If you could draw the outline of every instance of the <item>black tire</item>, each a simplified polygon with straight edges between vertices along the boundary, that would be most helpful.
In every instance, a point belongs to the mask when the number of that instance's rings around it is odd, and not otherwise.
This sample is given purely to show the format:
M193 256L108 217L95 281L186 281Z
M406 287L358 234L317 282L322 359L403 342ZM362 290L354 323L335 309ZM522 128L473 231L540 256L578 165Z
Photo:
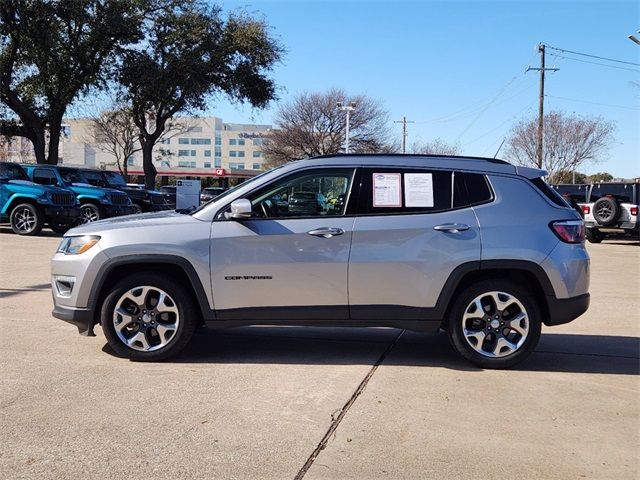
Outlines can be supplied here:
M81 206L81 211L80 216L78 219L79 224L83 224L90 223L103 219L104 215L100 207L92 203L86 203Z
M49 222L49 228L55 233L62 234L66 233L69 229L75 226L75 222L67 222L67 223L52 221L54 222Z
M605 236L605 234L604 234L597 229L588 228L590 229L586 229L586 239L591 243L600 243L604 240Z
M110 291L102 304L101 313L101 325L106 338L110 346L119 355L137 361L161 361L174 356L184 349L189 342L196 327L200 323L201 315L192 296L179 282L165 275L152 272L133 274L117 283ZM149 286L163 290L174 300L179 316L179 322L177 328L165 346L155 351L139 351L125 344L117 334L113 318L114 310L121 297L127 292L141 286ZM154 333L150 326L149 335Z
M143 211L142 207L138 204L133 203L132 206L134 210L133 214L139 214L143 213Z
M619 219L621 212L621 207L615 199L611 197L602 197L595 202L593 206L593 216L600 226L610 226L615 224Z
M44 225L44 214L37 206L29 203L24 203L16 206L12 209L10 216L10 224L14 233L25 236L33 236L39 234Z
M447 332L452 346L462 357L481 368L494 369L503 369L512 367L526 359L534 350L540 338L542 321L541 314L541 309L538 302L531 294L530 289L512 281L507 281L496 279L490 279L477 282L464 289L456 298L449 311ZM477 352L466 339L463 330L463 317L472 302L478 297L489 292L503 292L513 297L523 305L528 319L528 332L522 344L513 352L500 357L489 357ZM492 332L488 332L487 342ZM512 307L506 307L506 311ZM487 323L487 328L491 325Z

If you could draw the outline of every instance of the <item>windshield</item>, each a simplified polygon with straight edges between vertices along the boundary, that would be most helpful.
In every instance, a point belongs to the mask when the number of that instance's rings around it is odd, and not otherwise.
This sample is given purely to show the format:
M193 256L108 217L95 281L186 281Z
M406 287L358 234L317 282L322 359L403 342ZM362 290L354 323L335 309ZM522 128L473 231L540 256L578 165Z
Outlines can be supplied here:
M0 178L5 178L9 180L29 180L24 170L18 164L0 163Z
M109 185L121 187L126 187L127 185L125 180L119 172L107 171L102 172L102 173L106 179ZM137 185L130 187L135 188L141 189L144 187Z
M569 196L574 199L578 201L586 201L586 196L588 189L588 185L580 184L569 184L565 185L551 185L555 190L563 196Z
M205 206L214 201L217 202L222 199L230 195L240 188L255 182L263 176L285 166L283 165L275 168L264 172L231 188L218 196L212 199L201 205L196 209L188 213L192 215L202 210Z

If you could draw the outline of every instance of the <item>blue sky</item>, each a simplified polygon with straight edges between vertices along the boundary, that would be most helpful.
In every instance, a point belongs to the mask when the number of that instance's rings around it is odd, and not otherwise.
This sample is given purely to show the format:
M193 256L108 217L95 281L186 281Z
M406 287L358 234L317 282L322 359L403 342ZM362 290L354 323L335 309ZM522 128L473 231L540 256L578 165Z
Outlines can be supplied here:
M640 63L640 47L625 37L640 29L639 2L587 1L510 1L498 2L476 1L320 1L224 1L225 10L241 8L249 12L263 14L287 50L283 63L276 68L273 75L280 87L280 98L283 102L301 91L323 91L335 86L356 94L364 93L381 101L394 121L405 116L416 123L409 126L409 142L436 138L459 143L464 154L493 156L515 120L537 114L538 76L535 72L523 73L528 65L537 66L540 60L534 48L539 42L565 49ZM640 176L640 86L633 86L632 81L640 82L640 73L548 56L546 65L560 67L560 72L547 75L545 108L600 116L616 122L616 141L604 162L583 168L588 173L606 170L617 176ZM230 122L271 123L278 103L263 112L218 99L208 111ZM400 125L394 125L395 132L400 140Z

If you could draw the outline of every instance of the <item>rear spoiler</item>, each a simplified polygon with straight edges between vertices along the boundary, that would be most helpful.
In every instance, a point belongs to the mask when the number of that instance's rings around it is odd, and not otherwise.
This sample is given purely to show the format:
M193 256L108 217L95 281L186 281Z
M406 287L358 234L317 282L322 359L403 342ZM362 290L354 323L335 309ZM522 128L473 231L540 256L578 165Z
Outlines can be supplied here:
M516 170L516 174L524 177L529 179L533 179L547 176L548 172L542 169L534 168L519 166L514 166Z

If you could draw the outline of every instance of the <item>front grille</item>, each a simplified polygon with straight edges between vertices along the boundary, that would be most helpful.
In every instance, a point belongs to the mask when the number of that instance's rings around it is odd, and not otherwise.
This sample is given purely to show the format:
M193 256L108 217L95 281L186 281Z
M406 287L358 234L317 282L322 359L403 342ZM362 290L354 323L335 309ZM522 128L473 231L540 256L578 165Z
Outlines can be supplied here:
M53 193L51 199L53 204L57 205L68 206L73 206L75 203L75 195L72 193L68 193Z
M153 204L166 204L165 199L163 195L151 195L150 197L152 205Z
M111 197L111 202L115 205L124 205L128 204L129 200L127 195L123 193L117 194L112 192Z

